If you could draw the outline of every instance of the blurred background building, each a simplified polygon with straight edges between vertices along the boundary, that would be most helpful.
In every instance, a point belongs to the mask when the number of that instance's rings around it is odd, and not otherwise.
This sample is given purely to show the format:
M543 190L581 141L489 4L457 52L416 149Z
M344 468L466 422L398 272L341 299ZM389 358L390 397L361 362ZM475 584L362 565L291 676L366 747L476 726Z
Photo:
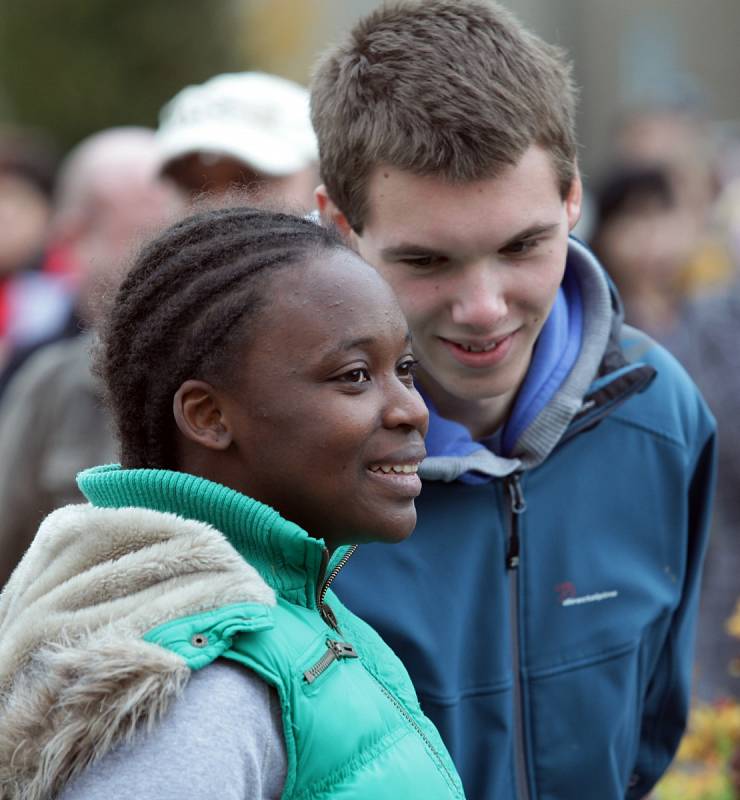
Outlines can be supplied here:
M259 69L305 83L315 54L357 18L379 4L380 0L184 0L174 3L163 0L4 0L0 9L0 116L52 130L67 147L97 129L119 124L154 125L158 108L186 84L200 82L220 72ZM735 0L545 0L503 0L505 4L543 37L566 48L573 57L577 82L581 88L580 129L585 174L595 173L609 153L612 130L621 108L638 103L689 100L703 104L719 128L733 132L740 123L740 95L735 86L740 70L740 4Z

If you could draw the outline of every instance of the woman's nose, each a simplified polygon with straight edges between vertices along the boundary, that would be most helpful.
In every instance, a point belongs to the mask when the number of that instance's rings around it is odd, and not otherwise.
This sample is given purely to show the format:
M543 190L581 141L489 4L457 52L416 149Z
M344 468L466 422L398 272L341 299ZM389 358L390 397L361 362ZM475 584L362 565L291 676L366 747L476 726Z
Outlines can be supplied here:
M386 404L383 421L386 428L406 427L416 430L424 437L428 427L429 412L421 396L415 387L408 385L396 379L392 396Z

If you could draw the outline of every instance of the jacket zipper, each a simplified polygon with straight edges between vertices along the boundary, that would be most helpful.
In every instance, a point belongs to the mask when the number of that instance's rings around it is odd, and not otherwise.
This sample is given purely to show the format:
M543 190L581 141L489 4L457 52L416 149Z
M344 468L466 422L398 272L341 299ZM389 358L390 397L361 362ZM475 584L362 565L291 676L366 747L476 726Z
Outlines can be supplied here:
M326 643L327 651L319 660L316 664L304 672L304 680L310 684L317 678L336 660L348 658L358 658L358 654L350 643L327 639Z
M514 473L504 481L509 500L509 537L506 560L506 564L509 575L509 597L513 682L513 721L516 795L519 800L530 800L524 729L524 719L520 670L519 601L519 592L518 588L520 548L519 533L519 520L526 508L526 503L521 486L519 473Z
M519 561L520 544L519 537L519 520L520 516L526 509L526 504L521 487L519 473L514 473L506 479L505 484L509 497L510 511L509 539L507 548L506 565L508 570L514 570L518 567Z
M324 548L320 573L321 576L317 584L316 599L317 607L322 618L327 625L338 632L340 631L336 617L331 608L325 602L326 595L331 585L339 573L357 549L357 545L353 545L349 549L336 565L331 572L322 583L322 580L327 568L329 560L329 553L328 549Z

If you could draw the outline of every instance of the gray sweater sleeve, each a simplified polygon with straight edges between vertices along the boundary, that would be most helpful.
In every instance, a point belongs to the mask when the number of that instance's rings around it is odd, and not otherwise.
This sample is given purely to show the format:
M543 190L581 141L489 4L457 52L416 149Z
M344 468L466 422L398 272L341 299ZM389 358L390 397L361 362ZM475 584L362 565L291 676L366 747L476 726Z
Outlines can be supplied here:
M140 736L131 744L116 748L67 786L58 800L109 800L113 798L134 797L138 800L181 800L186 797L208 800L275 800L280 797L286 776L286 757L277 692L245 667L218 659L207 667L192 674L182 696L152 733Z

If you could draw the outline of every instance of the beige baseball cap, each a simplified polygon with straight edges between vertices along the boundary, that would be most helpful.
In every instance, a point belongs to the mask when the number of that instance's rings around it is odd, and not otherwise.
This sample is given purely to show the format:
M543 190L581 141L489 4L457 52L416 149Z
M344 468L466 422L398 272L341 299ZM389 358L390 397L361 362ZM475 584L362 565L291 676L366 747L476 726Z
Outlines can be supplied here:
M257 172L272 176L284 176L304 169L318 160L318 146L310 121L308 91L298 83L276 76L259 72L220 74L199 85L187 86L162 108L157 136L163 169L174 160L193 153L199 153L236 158Z

